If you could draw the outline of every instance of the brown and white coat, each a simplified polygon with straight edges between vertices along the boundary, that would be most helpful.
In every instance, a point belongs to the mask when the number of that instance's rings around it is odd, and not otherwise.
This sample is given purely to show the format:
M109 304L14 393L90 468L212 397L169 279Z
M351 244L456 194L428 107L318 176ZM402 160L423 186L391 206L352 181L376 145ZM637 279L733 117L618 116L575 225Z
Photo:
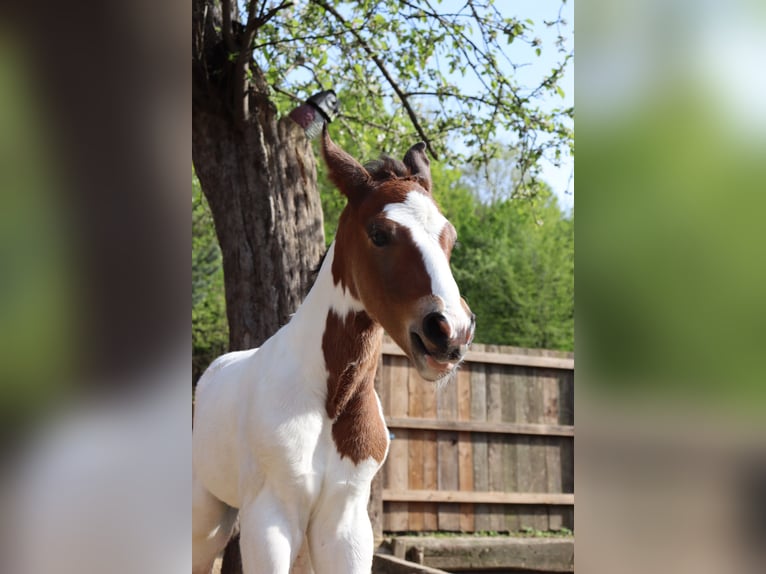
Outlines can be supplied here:
M380 404L373 385L384 328L407 354L426 382L447 378L463 357L474 331L474 317L461 297L449 268L449 256L457 234L432 200L430 170L422 143L412 147L401 162L388 159L364 167L335 145L325 130L322 149L331 179L349 200L313 288L292 319L259 349L230 353L217 359L203 376L197 388L193 442L193 573L209 574L213 561L227 543L239 511L244 574L260 572L287 574L295 564L300 548L308 549L300 563L309 563L317 574L370 572L373 549L372 534L366 508L371 481L387 456L389 438Z

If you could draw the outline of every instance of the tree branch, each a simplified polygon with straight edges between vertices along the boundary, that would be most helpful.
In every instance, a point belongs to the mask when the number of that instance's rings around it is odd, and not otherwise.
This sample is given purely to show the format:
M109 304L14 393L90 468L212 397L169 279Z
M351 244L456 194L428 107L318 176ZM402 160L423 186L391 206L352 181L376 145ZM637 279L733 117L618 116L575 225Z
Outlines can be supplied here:
M253 46L253 51L261 48L296 42L302 42L327 39L339 36L346 32L334 32L329 34L297 36L287 37L257 44Z
M232 34L232 20L231 15L232 9L231 0L221 0L222 18L222 33L227 51L231 53L235 52L236 50Z
M251 47L258 29L266 23L280 11L292 5L292 1L286 0L267 12L256 17L256 0L250 0L248 7L248 19L240 47L234 70L233 93L235 108L235 113L239 120L243 122L247 120L248 114L246 68L252 57Z
M354 29L344 17L333 7L328 4L323 0L311 0L312 2L321 7L327 12L333 15L356 39L362 48L372 60L385 78L398 97L406 111L414 128L425 143L430 153L434 159L438 159L438 156L434 150L430 140L426 135L420 123L416 114L404 92L390 73L384 63L358 31Z

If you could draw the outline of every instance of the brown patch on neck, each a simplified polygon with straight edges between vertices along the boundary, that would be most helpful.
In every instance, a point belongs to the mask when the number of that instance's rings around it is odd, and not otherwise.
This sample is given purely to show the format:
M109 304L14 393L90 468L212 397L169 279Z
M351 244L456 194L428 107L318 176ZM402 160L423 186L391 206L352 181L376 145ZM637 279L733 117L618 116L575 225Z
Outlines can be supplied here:
M326 409L328 416L333 420L332 435L341 458L347 456L356 464L371 457L382 463L387 447L387 429L380 417L378 403L374 390L374 381L382 338L382 328L364 312L351 312L342 318L333 311L328 311L322 345L326 366L329 373Z
M349 223L353 216L347 206L342 213L339 222L335 240L335 252L333 257L331 269L334 283L344 289L348 290L352 297L359 299L358 293L353 283L350 278L350 273L347 267L348 262L353 261L353 248L348 247L353 244L354 238L347 237L350 233L347 228L356 224L356 222Z

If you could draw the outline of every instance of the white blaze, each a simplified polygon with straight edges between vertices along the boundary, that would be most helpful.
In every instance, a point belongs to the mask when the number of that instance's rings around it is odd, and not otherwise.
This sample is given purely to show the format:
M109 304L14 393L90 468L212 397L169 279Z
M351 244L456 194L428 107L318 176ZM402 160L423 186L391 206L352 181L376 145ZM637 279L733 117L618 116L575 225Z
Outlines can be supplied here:
M408 229L424 260L426 269L431 279L432 293L442 299L446 307L445 312L450 311L456 318L464 315L460 300L459 289L452 275L448 260L439 242L440 236L447 222L446 218L440 213L431 199L419 191L411 191L404 202L389 204L384 209L387 218Z

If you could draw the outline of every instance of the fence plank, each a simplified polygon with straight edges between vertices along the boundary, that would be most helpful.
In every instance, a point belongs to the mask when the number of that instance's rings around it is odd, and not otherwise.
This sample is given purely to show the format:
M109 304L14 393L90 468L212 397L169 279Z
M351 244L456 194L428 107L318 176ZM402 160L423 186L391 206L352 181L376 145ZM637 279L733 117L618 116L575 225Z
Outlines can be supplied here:
M531 450L528 437L520 437L515 441L516 455L515 467L516 479L516 489L521 492L530 492L533 474ZM526 423L530 422L529 387L534 384L527 368L516 368L514 391L515 399L515 418L517 422ZM532 527L533 517L530 509L523 508L517 510L518 524L517 528L525 528Z
M514 366L504 366L502 370L504 383L502 395L503 401L502 420L504 425L512 425L523 428L529 424L518 422L517 409L517 390L519 386L525 386L527 382L520 374L521 368ZM509 436L503 443L503 458L502 463L504 488L505 492L520 492L518 481L518 436ZM520 528L519 513L523 510L518 507L506 506L505 511L505 529L517 532Z
M385 422L391 428L441 430L452 430L458 432L477 432L503 434L537 435L548 436L574 436L574 427L566 425L523 423L463 421L455 421L420 418L398 417L388 416Z
M544 446L547 483L547 492L562 492L561 442L557 441L547 440ZM543 410L542 414L543 420L546 424L556 424L559 420L559 390L558 379L554 377L546 377L542 391ZM564 513L560 507L548 507L548 528L552 530L560 530L564 525Z
M489 364L487 368L487 421L499 423L503 420L503 388L505 384L503 376L503 366L496 364ZM506 458L505 438L501 436L488 435L489 491L506 491L504 464L503 463ZM495 506L489 508L490 522L490 530L497 531L506 531L505 509ZM493 352L497 350L496 345L487 345L487 350Z
M384 501L424 501L444 503L478 503L532 505L574 505L574 494L562 493L533 493L477 492L438 490L404 490L384 489L382 495Z
M408 455L408 430L399 430L391 442L387 460L389 488L396 489L405 488L408 483L409 466ZM408 386L409 366L406 358L392 356L389 392L390 407L392 415L406 416L408 407ZM389 503L386 522L388 531L406 531L408 527L408 506L406 502L397 501Z
M471 436L469 432L458 432L459 482L459 491L473 491L474 487L473 480L473 462ZM456 381L458 402L458 420L463 421L469 420L471 415L471 371L464 368L458 372ZM459 525L462 532L473 532L475 523L472 505L464 502L460 507Z
M547 481L547 471L545 451L546 446L545 439L539 436L529 437L531 471L529 487L525 490L535 492L549 492ZM545 383L544 369L526 368L532 384L527 386L528 392L527 401L529 405L529 423L544 423L544 402L543 387ZM547 509L539 507L532 510L531 526L536 530L547 530L549 526ZM539 349L532 352L540 352Z
M384 413L390 413L390 401L389 397L390 381L390 365L394 358L390 356L382 355L379 361L375 381L375 388L380 400L382 409ZM388 378L384 380L384 375L388 375Z
M496 349L498 346L490 345L486 345L487 351L468 350L463 361L468 362L475 362L487 364L513 365L544 368L548 368L570 370L574 369L574 358L551 356L533 356L521 354L511 354L493 351L489 349L491 347ZM404 352L396 345L392 343L384 343L382 349L383 354L397 356L405 356Z
M409 489L424 489L424 443L422 431L410 431L408 443L409 469ZM423 416L423 381L410 369L408 380L408 390L409 394L408 415L414 418ZM409 504L409 511L408 530L418 532L424 530L424 503L419 502Z
M423 450L424 460L424 489L438 489L438 453L437 434L435 430L429 430L423 432L424 446ZM422 400L423 416L429 418L436 419L438 414L437 403L437 385L422 380ZM424 531L438 531L438 520L437 505L433 503L425 503L423 507Z
M471 423L486 422L486 366L475 362L471 367ZM472 434L472 443L474 486L474 490L480 492L489 490L488 475L488 461L487 434L477 432ZM474 526L477 531L489 531L489 507L485 504L479 503L474 506Z
M568 372L561 375L560 384L560 421L566 424L574 425L574 372ZM569 493L574 493L574 441L570 440L565 440L561 446L562 486L562 492ZM564 516L564 526L570 529L574 529L574 508L565 509Z
M448 490L457 490L459 486L459 462L457 440L457 433L453 431L441 431L437 433L438 449L438 477L439 489ZM446 420L457 420L457 388L455 384L448 384L437 388L437 402L438 418ZM459 510L452 505L438 505L438 529L444 531L459 531L460 527Z
M373 537L376 547L381 543L383 539L384 524L383 520L382 477L379 473L373 479L371 484L370 497L368 503L368 513L373 533Z

